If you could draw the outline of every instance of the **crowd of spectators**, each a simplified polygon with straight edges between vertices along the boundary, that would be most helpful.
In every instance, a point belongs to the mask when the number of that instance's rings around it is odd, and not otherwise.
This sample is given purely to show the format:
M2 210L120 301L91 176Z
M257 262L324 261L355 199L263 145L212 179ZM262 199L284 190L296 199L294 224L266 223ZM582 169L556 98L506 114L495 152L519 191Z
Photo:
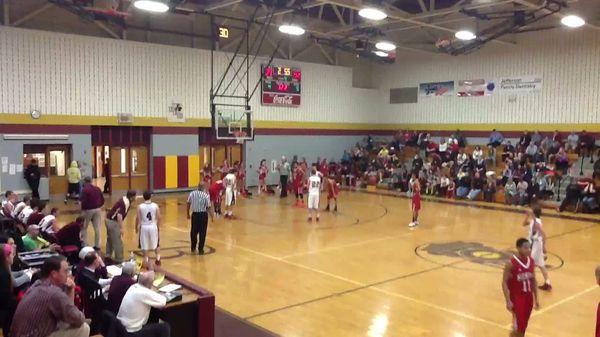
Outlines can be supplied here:
M598 197L592 176L574 179L570 173L572 163L569 154L575 154L593 162L595 148L593 135L583 131L579 134L572 132L565 138L558 130L551 134L523 132L517 141L506 139L500 131L494 129L484 143L467 146L467 138L458 130L448 136L432 137L430 133L413 131L397 132L392 141L378 142L370 136L343 154L339 170L340 179L348 186L383 185L391 189L409 193L409 182L412 172L418 176L425 194L440 197L495 202L499 195L503 195L504 203L512 205L527 205L533 200L548 200L556 194L557 184L572 185L580 192L575 199L570 199L575 205L579 201L584 211L593 212L598 211ZM599 159L595 164L594 178L598 177Z

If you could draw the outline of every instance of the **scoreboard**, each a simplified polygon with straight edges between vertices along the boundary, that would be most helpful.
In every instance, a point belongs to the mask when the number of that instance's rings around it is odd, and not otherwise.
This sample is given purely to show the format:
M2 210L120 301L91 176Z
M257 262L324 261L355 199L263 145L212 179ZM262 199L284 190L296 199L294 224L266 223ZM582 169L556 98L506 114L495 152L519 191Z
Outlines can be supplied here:
M301 89L301 84L302 74L300 69L286 66L266 65L261 66L262 97L261 101L263 105L271 105L296 107L300 105Z

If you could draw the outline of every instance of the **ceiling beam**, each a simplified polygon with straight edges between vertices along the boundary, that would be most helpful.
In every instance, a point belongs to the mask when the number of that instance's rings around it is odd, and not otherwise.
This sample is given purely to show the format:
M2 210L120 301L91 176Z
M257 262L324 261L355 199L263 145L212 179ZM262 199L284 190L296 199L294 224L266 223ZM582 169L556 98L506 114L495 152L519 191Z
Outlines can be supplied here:
M212 11L218 9L229 7L242 2L244 0L222 0L224 1L219 1L210 5L207 6L203 9L206 11Z
M337 6L333 5L332 7L334 11L335 14L342 25L346 26L346 23Z
M121 36L109 28L102 22L95 20L94 19L94 24L100 28L102 30L112 37L116 39L121 39Z
M329 63L329 64L333 65L335 64L335 60L327 53L322 45L315 42L317 45L322 55L326 58Z
M322 2L320 1L315 0L311 0L307 2L307 3L299 5L294 8L292 8L276 11L273 14L273 16L278 16L287 14L292 13L298 10L308 9L313 7L322 6ZM268 15L264 15L256 18L256 20L261 20L265 19L269 16Z
M297 59L302 55L316 46L316 44L311 42L310 44L303 49L299 51L299 52L294 55L293 59Z
M539 9L543 8L543 6L539 6L530 2L526 0L514 0L514 3L533 9ZM600 26L588 23L587 22L585 26L597 30L600 30ZM554 16L557 16L561 18L565 17L566 15L560 12L554 14ZM548 10L544 10L544 11L548 13Z
M319 9L318 16L318 20L321 20L322 18L323 11L324 9L324 5L321 5Z
M424 12L428 12L427 7L426 8L425 4L423 0L418 0L419 5L421 9L421 12L426 13Z
M54 6L53 4L47 3L37 9L32 11L25 15L21 18L17 20L13 23L13 26L19 26L29 21L50 8Z
M435 10L436 1L434 0L430 0L430 7L429 11L431 11Z
M267 41L275 50L277 54L278 54L284 59L288 58L288 54L287 56L274 41L267 35L265 37ZM267 32L264 33L267 34Z

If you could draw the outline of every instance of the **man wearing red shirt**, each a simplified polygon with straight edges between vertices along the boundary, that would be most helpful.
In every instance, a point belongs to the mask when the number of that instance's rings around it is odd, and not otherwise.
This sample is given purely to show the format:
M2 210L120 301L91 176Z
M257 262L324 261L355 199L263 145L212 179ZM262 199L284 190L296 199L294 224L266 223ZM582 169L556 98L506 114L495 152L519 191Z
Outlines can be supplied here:
M89 177L84 177L84 186L80 195L81 208L82 212L81 214L84 218L84 227L82 230L82 239L86 245L90 245L87 239L87 229L89 222L92 222L95 236L94 241L94 247L100 247L100 239L101 233L100 228L101 212L101 208L104 204L104 198L101 190L96 186L92 185L92 179Z

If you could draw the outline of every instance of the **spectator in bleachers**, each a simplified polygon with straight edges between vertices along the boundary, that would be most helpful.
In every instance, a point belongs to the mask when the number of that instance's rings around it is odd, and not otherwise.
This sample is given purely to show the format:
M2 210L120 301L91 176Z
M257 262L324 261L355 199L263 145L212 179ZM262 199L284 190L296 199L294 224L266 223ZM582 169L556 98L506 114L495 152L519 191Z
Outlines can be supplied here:
M568 156L564 149L565 148L560 148L558 152L554 158L555 165L555 169L562 172L564 175L568 169L569 165L569 161Z
M446 162L450 160L450 152L448 144L445 138L443 136L440 140L440 143L438 147L438 153L440 157L442 162Z
M458 153L456 157L456 162L459 167L467 163L468 159L468 155L466 154L462 148L460 148Z
M490 133L489 142L487 145L495 148L502 144L504 140L502 133L501 133L495 129L493 129L491 135Z
M524 205L528 203L528 193L529 185L525 179L521 179L517 185L518 203L520 205Z
M412 171L413 173L418 172L423 168L423 159L417 154L415 154L412 164Z
M559 146L562 146L563 141L563 137L561 133L557 130L555 130L552 137L552 141L559 144Z
M56 234L60 229L56 220L56 218L58 215L58 208L52 208L49 214L45 216L39 223L40 231L42 236L46 239L51 242L56 242Z
M531 136L528 131L524 131L522 136L521 136L517 145L517 151L520 152L524 152L525 150L529 145L531 141Z
M539 146L542 140L542 136L537 129L531 137L531 142L538 146Z
M475 161L477 161L480 159L484 160L483 159L483 151L479 145L477 145L473 151L472 155L472 159Z
M16 204L12 214L12 218L18 220L18 217L23 210L24 209L28 206L30 206L31 201L31 197L29 196L24 196L22 201Z
M509 177L504 187L505 191L505 203L509 205L517 204L517 194L518 196L517 186L514 181L512 177Z
M467 199L472 200L470 201L476 200L479 195L482 191L485 185L485 181L482 176L479 172L475 172L474 176L471 182L471 188L467 196Z
M162 295L152 290L152 283L154 279L154 271L149 271L139 275L138 283L131 286L127 291L122 301L117 317L128 332L128 337L139 336L170 337L170 326L166 323L155 323L147 324L151 308L163 308L166 304L166 298Z
M584 130L583 130L579 139L580 157L581 155L583 159L587 156L591 157L590 158L590 163L593 163L593 153L595 146L595 137L591 134L588 133Z
M82 312L74 305L75 285L72 279L68 275L68 264L63 256L54 256L45 260L41 268L41 278L32 285L18 305L11 326L10 337L89 337L89 327L85 322L85 318Z
M502 160L504 161L508 158L513 159L515 156L516 149L515 148L511 143L510 141L507 141L507 143L504 147L502 156Z
M107 309L117 315L123 299L127 291L135 282L134 278L135 272L135 264L130 262L125 262L122 267L122 271L121 275L115 276L112 280L108 292L107 305Z
M457 186L456 197L459 199L463 199L467 197L469 193L471 186L471 180L470 173L467 169L467 167L463 167L465 168L458 174L458 181Z
M574 132L573 130L567 138L567 142L565 144L565 150L571 152L573 152L577 150L579 142L579 138L578 134Z
M538 151L538 147L533 141L526 147L525 152L526 158L533 160L533 158L536 154Z
M483 189L484 197L484 201L489 202L495 202L496 184L496 180L497 179L493 178L491 179L487 179L485 185Z
M38 199L32 199L21 209L16 218L21 224L27 224L28 219L31 214L37 209L38 205Z

